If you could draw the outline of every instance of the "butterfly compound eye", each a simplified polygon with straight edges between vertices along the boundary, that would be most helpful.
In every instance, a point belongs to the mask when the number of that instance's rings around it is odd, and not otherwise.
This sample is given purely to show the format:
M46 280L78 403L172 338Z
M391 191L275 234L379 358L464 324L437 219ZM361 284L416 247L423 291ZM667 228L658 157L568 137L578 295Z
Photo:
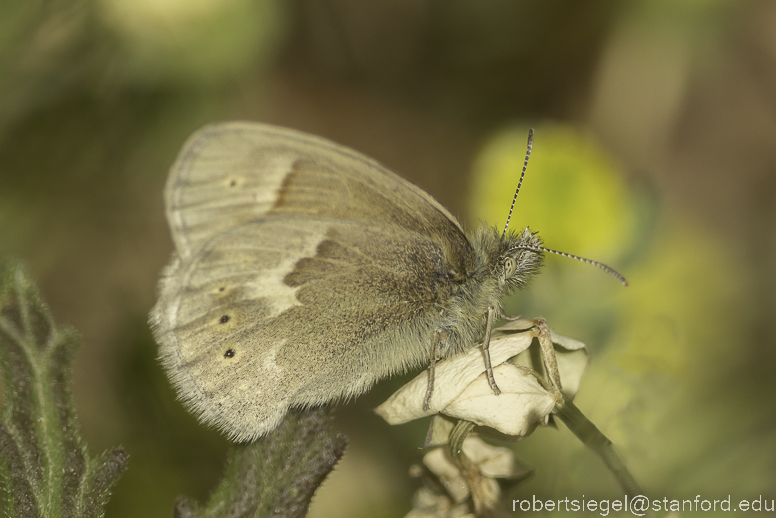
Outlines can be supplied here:
M515 259L511 257L507 257L504 261L504 279L508 279L512 277L515 273L516 269L516 263Z

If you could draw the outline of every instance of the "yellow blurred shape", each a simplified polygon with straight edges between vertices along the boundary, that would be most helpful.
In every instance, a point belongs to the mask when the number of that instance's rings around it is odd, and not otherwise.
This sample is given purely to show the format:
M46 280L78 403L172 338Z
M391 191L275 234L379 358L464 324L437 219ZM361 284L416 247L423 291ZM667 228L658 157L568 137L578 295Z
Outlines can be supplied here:
M679 377L683 376L686 366L686 357L679 327L671 317L652 314L650 315L641 315L631 322L627 332L630 336L623 355L619 357L617 363L619 367L626 371L637 373L652 372Z
M619 367L632 372L654 372L685 378L691 373L697 374L700 365L712 358L738 339L735 323L741 320L740 288L748 282L726 252L722 241L686 223L677 215L665 220L647 259L629 269L631 284L628 292L617 295L621 300L621 326L612 341L624 350L618 361ZM720 324L715 327L708 326L710 318Z
M635 226L635 217L629 194L618 171L612 161L591 136L571 126L547 123L536 127L532 155L510 225L514 230L530 225L532 230L540 232L548 247L576 254L593 255L597 258L612 257L627 242ZM479 219L500 227L504 225L524 161L528 131L528 127L514 127L498 133L486 144L475 162L469 208L470 219Z

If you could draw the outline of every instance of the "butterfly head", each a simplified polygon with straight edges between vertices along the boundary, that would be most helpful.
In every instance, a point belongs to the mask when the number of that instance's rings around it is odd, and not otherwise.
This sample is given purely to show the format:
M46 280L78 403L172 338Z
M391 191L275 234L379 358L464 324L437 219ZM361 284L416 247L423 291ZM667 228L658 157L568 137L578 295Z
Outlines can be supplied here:
M507 293L524 286L532 276L538 273L543 261L543 257L541 248L542 241L537 234L532 232L527 226L521 233L508 233L500 239L501 250L496 264L498 281Z
M509 225L517 197L525 175L533 144L533 129L529 130L526 154L520 178L512 202L504 229L500 239L502 248L499 260L499 280L508 292L525 285L528 279L537 272L542 262L542 253L546 252L574 259L600 268L626 286L628 285L626 279L614 269L602 263L571 254L543 247L541 239L527 228L521 234L509 234Z

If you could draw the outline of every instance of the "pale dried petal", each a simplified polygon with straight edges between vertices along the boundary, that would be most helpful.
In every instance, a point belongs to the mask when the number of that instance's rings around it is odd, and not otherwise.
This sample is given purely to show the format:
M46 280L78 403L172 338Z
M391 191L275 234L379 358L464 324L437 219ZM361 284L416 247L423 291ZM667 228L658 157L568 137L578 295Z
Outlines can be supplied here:
M556 398L540 384L535 377L522 368L511 364L502 364L494 369L494 375L497 383L502 392L497 397L493 392L484 373L472 382L452 403L442 410L442 414L473 422L478 425L490 427L508 435L523 436L531 432L552 410L556 403Z
M464 502L468 497L470 493L469 488L459 469L448 457L443 447L431 449L423 458L423 462L429 469L433 473L438 477L456 503Z
M570 351L582 349L586 348L585 344L579 340L561 335L550 329L551 339L553 343L561 346L565 349Z
M432 433L430 443L426 446L436 446L446 444L449 442L449 437L451 432L458 421L459 420L440 414L438 414L432 417Z
M536 320L530 319L518 318L514 320L508 320L502 325L498 327L493 330L494 333L499 333L505 331L520 331L527 330L537 325Z
M374 411L392 425L400 424L423 417L439 413L460 395L472 381L485 371L482 349L476 347L465 353L438 363L435 370L434 390L427 412L422 409L428 386L428 371L423 372L396 392ZM498 365L515 356L529 347L533 338L527 332L500 337L491 341L490 348L491 361L493 365Z
M468 509L466 506L454 504L447 495L438 494L425 487L421 487L415 494L413 498L413 509L404 518L444 518L461 517L466 516Z
M485 477L478 478L479 484L480 504L487 509L493 509L499 501L501 494L501 489L498 483L495 479Z
M464 453L471 461L479 466L479 470L481 474L488 477L503 478L509 478L522 471L517 465L513 451L507 448L494 446L477 437L468 436L465 440L462 447Z

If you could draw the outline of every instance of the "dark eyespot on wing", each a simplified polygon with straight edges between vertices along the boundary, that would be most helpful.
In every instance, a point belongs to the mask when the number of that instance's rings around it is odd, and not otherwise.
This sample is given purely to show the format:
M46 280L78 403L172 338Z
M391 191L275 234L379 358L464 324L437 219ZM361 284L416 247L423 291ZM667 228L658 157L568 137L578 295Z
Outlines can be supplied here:
M225 339L241 329L240 322L253 321L257 315L267 314L271 309L264 299L253 300L247 299L229 302L228 307L219 306L208 307L206 301L204 307L192 308L185 308L189 311L179 313L179 322L175 331L180 340L186 340L196 342L206 339L219 341ZM223 310L228 310L229 314L225 315ZM207 297L199 300L207 301Z
M224 354L224 358L230 359L234 357L236 353L234 349L230 348Z

